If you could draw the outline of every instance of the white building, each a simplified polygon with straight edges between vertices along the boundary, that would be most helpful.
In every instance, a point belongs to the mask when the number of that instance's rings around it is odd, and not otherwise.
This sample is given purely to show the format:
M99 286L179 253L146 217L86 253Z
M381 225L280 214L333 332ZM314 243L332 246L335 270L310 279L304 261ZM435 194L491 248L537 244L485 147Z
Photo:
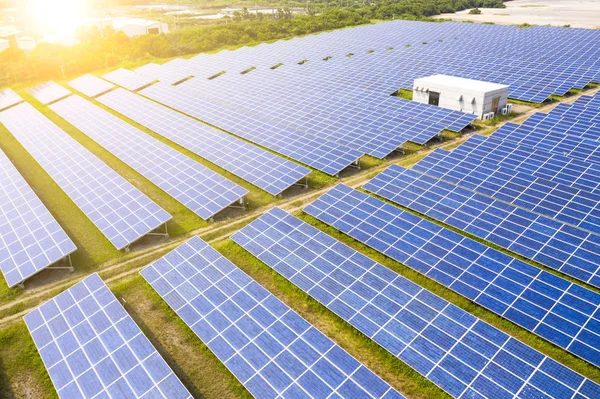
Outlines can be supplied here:
M415 78L413 90L413 101L424 103L458 111L475 114L482 119L490 119L492 113L496 114L509 112L510 104L507 109L508 86L504 85L444 75L434 75L432 76L416 79Z
M116 18L103 18L90 21L101 29L107 26L112 26L113 29L123 31L127 36L132 37L148 34L160 34L169 32L169 28L167 23L149 19L139 18L118 17Z

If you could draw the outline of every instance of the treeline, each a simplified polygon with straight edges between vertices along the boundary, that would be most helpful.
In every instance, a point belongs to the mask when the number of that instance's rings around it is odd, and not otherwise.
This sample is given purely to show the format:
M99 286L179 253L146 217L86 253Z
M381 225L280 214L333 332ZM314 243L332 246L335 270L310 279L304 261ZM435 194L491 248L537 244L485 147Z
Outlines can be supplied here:
M70 77L100 69L118 66L130 62L157 57L163 58L210 51L229 46L236 46L297 36L339 28L369 23L373 19L389 19L396 18L419 19L445 12L451 12L474 7L503 7L502 0L402 0L394 2L376 4L366 7L357 7L353 9L332 9L323 11L316 15L295 15L291 18L275 19L270 18L236 21L226 24L189 27L161 35L147 35L131 38L122 33L107 29L101 32L97 27L80 33L81 44L70 47L46 43L42 43L29 55L18 49L8 49L0 54L0 88L17 83L59 78L64 75Z

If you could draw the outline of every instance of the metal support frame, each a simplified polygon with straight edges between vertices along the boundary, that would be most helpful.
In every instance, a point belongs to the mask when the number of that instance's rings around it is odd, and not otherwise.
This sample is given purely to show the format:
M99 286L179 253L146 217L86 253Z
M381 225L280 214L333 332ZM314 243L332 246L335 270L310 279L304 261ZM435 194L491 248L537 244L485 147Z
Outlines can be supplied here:
M308 175L304 177L304 181L303 183L297 182L292 185L294 186L300 186L306 188L308 188Z
M169 236L168 230L167 223L164 223L164 233L162 232L150 232L145 235L158 236Z
M69 270L69 272L74 272L74 268L72 263L71 254L70 254L65 257L61 259L57 262L55 264L63 260L63 259L67 259L68 261L68 266L55 266L51 265L41 270ZM25 281L23 281L17 285L20 289L25 289Z
M246 208L244 197L241 197L239 200L239 204L241 205L235 205L234 206L235 202L228 206L228 208L242 209L245 210Z

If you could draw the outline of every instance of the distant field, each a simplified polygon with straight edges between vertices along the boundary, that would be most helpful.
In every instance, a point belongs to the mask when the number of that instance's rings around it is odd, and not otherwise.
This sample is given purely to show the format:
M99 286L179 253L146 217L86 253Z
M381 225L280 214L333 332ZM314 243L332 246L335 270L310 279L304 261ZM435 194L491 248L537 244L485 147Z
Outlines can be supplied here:
M557 26L570 25L571 27L596 29L600 28L600 0L579 0L575 1L565 0L514 0L506 2L506 8L500 12L496 9L481 8L482 14L478 15L471 15L467 9L456 13L442 14L437 18L446 18L458 21L491 22L498 24L522 24L527 23L533 25L550 25Z

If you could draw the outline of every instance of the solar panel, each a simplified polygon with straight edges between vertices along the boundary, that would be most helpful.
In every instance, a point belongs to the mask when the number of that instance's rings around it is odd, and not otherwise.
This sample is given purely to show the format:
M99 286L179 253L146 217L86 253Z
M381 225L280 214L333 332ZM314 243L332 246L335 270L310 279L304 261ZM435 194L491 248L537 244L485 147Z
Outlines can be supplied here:
M109 91L115 87L114 85L108 82L93 75L87 74L80 77L69 82L68 85L87 96L91 97L95 97Z
M586 360L593 364L599 364L600 346L596 340L600 333L600 325L596 326L599 315L593 315L600 302L600 295L463 236L416 216L341 185L335 188L306 209L308 213L335 227L384 254L408 266L486 308ZM373 226L388 223L377 232Z
M499 168L495 165L487 162L479 162L439 149L437 149L411 167L412 169L428 175L457 185L528 210L538 213L600 236L600 195L569 187L508 168Z
M20 103L24 101L20 96L11 89L9 88L0 91L0 111Z
M177 66L177 64L170 64L160 65L153 63L149 63L136 69L135 72L166 84L175 85L185 80L190 77L189 72L185 69L169 67L170 65Z
M122 89L118 89L98 98L99 102L135 121L217 165L251 183L273 195L278 195L307 176L310 170L248 143L147 99Z
M474 135L460 146L452 151L458 155L474 160L493 163L500 167L505 167L509 168L571 187L594 193L600 195L600 165L549 153L526 146L517 146L492 137L485 137Z
M400 394L246 274L198 237L194 237L142 271L142 275L170 306L249 391L256 398L402 398Z
M0 267L9 287L19 284L38 272L68 256L77 249L74 244L5 154L0 149Z
M62 86L52 81L50 81L34 87L28 90L29 95L30 94L40 102L45 105L55 102L68 96L72 94L69 90Z
M145 133L99 107L76 95L75 95L50 106L52 110L131 167L202 218L207 220L234 203L243 202L243 198L249 191Z
M600 142L594 141L599 135L594 133L594 138L586 138L549 131L544 129L534 128L530 128L526 126L507 123L493 133L494 139L501 139L505 141L538 149L567 157L571 157L598 164L600 163Z
M190 95L163 84L157 84L139 92L144 96L191 116L216 126L254 143L333 176L350 166L358 163L358 159L364 154L349 148L309 135L304 135L292 129L285 129L265 122L253 123L243 116L212 103L204 101L196 96Z
M54 386L60 398L171 398L193 398L188 391L98 275L93 274L26 315L24 319Z
M532 212L449 183L432 178L395 165L387 169L364 186L365 189L392 201L495 244L546 266L593 285L600 286L600 236L588 232Z
M274 208L235 234L232 239L283 276L415 370L456 398L561 397L593 397L600 392L600 386L576 373L421 287L284 211Z
M6 127L67 195L110 241L118 249L123 249L138 239L169 221L171 216L137 189L28 103L24 103L0 113L0 120Z
M136 91L141 89L152 84L156 80L154 79L123 68L118 69L102 76L103 79L132 91Z

